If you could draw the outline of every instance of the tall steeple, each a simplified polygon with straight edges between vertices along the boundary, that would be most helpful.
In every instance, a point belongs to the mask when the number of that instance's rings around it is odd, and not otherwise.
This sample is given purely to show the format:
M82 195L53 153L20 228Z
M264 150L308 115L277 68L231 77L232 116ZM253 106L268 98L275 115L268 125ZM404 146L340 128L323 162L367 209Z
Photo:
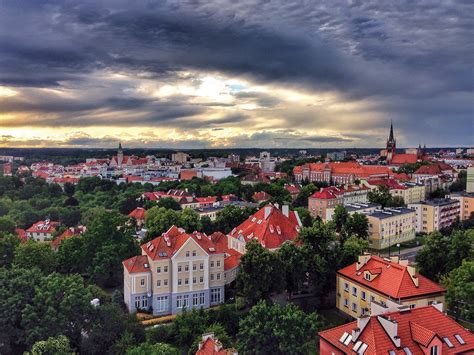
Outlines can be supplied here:
M390 142L394 141L393 126L393 121L391 120L390 130L389 139Z
M387 152L387 162L390 162L395 154L396 154L396 141L394 137L393 128L393 122L391 119L390 131L389 136L387 142L386 148Z
M123 167L122 166L124 155L123 156L123 151L122 146L120 141L117 153L117 163L119 168Z

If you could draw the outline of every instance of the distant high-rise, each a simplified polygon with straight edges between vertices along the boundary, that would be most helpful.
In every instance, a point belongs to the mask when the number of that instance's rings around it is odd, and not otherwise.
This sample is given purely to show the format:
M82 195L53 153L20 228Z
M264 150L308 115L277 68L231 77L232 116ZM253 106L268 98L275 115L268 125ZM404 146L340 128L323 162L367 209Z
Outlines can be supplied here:
M122 166L124 156L122 146L120 141L117 153L117 163L119 168L123 167Z
M467 170L467 181L466 192L470 193L474 193L474 167L469 167Z
M393 124L391 121L389 137L387 141L386 147L387 155L387 159L386 157L387 162L390 162L395 154L396 154L396 141L394 137L393 128Z

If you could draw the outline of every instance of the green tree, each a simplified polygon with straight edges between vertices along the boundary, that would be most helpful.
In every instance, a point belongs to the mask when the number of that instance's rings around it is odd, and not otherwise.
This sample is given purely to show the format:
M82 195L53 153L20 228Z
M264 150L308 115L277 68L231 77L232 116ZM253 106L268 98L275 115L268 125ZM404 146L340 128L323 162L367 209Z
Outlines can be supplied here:
M340 267L344 267L350 265L358 260L358 256L363 254L364 251L368 250L369 244L367 240L358 237L354 235L352 235L345 241L341 251L340 261Z
M176 348L171 345L163 343L150 344L148 343L143 343L127 350L126 355L178 355L181 353Z
M10 267L14 259L14 255L16 247L20 244L20 239L15 235L7 234L0 238L0 267Z
M4 217L0 217L0 235L7 233L13 234L15 231L15 223L11 218L7 216L2 216Z
M303 207L298 207L294 209L297 212L304 227L308 227L312 226L313 222L313 218L312 218L310 213L308 209Z
M464 260L460 266L449 273L448 276L443 279L443 282L447 290L446 298L449 310L455 311L456 317L460 317L468 321L474 321L474 261Z
M458 267L462 264L463 260L474 260L474 229L469 229L467 230L457 230L453 231L449 239L448 258L447 270L450 271Z
M346 224L346 228L349 236L353 235L359 238L363 239L367 239L369 235L369 225L367 216L363 214L355 213L350 215Z
M50 337L46 340L37 341L32 347L30 352L24 354L31 355L73 355L76 353L70 348L69 339L63 335L59 335L55 337Z
M185 208L179 215L179 222L177 222L181 228L185 229L186 233L191 233L195 231L199 231L201 228L200 217L198 213L194 210L190 208Z
M316 345L316 335L321 326L321 322L319 318L316 314L306 314L294 304L289 304L284 307L277 305L270 305L264 302L260 302L253 307L245 318L240 323L240 329L238 335L238 351L245 354L308 354Z
M268 299L271 293L276 290L284 290L285 286L283 276L281 272L282 268L282 264L277 254L271 252L262 246L255 240L250 240L246 245L246 253L242 256L237 277L237 287L239 291L244 297L248 304L254 304L259 300L264 299Z
M334 227L335 231L339 234L341 243L342 243L345 238L347 235L347 224L349 220L349 215L346 208L342 205L337 205L334 210L334 214L332 220Z
M35 295L23 309L21 325L25 330L25 340L27 345L32 345L39 340L46 339L51 336L55 336L63 334L69 338L73 347L77 347L80 343L81 336L81 332L90 316L93 309L89 303L95 296L90 287L85 287L83 280L79 275L66 276L56 273L47 275L35 286Z
M166 198L161 198L156 204L157 207L162 207L167 209L171 209L176 211L180 211L181 209L181 205L174 199L170 197L164 197Z
M160 235L168 230L172 226L177 224L180 219L180 215L179 212L161 207L154 207L147 211L145 219L145 224L148 230L147 236L148 237L146 241Z
M217 323L215 323L206 328L203 334L212 333L214 334L215 339L219 340L222 345L224 349L231 347L232 343L231 339L222 325ZM202 341L202 334L195 339L195 340L190 348L188 352L189 355L195 355L198 350L199 343Z
M292 242L285 242L276 253L282 263L283 269L279 272L283 272L285 276L286 291L290 293L298 291L306 280L306 273L308 269L307 260L302 249Z
M230 205L225 207L217 213L217 216L215 222L216 230L220 231L226 234L232 231L232 229L236 227L246 220L249 216L256 211L252 208L242 208L232 205Z
M370 202L380 204L383 208L389 206L392 199L392 197L390 193L388 188L384 185L379 185L376 189L369 191L368 196L368 198Z
M307 207L308 205L308 199L312 194L318 190L318 187L314 184L311 183L307 185L302 187L293 204L294 206L301 207Z
M28 269L36 267L46 274L53 272L56 268L57 262L55 254L48 243L43 243L32 241L31 240L26 243L18 245L15 251L14 263L12 264L16 267Z
M420 273L429 278L436 281L439 280L440 276L446 273L448 263L449 259L447 251L449 250L449 240L439 232L434 232L426 237L424 247L416 254L416 260Z

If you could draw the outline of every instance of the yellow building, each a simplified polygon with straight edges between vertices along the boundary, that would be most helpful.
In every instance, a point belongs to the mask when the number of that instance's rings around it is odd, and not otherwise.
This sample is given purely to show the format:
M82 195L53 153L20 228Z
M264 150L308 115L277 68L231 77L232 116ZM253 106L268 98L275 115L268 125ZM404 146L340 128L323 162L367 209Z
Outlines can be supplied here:
M457 221L460 215L460 201L456 199L446 198L435 199L413 204L409 204L408 207L412 209L416 212L416 232L428 234L451 226Z
M364 255L359 257L358 261L338 271L336 278L336 307L343 312L355 318L371 314L371 302L384 306L392 302L413 308L424 307L435 302L444 303L445 289L434 282L416 272L414 267L409 265L407 260L399 260L398 257L384 258L372 255Z
M453 194L452 193L451 198L459 201L460 205L460 212L459 216L460 220L467 220L473 216L474 212L474 192L472 193L467 193Z
M225 264L226 258L232 256L227 253L227 237L221 233L215 233L209 236L205 234L196 232L189 234L174 226L164 234L141 246L142 254L123 261L124 271L124 301L131 313L141 309L147 310L151 307L154 315L175 314L184 309L204 308L224 302L224 288L226 275ZM231 265L233 270L238 262L234 261ZM239 260L233 251L232 258Z
M400 243L409 241L415 238L416 216L413 210L405 208L394 208L392 209L386 209L382 210L378 209L367 215L369 226L369 244L372 249L383 249Z
M400 184L403 188L397 189L398 188L390 189L391 196L400 196L404 201L406 205L419 202L424 200L426 195L426 188L423 184L411 183L404 183Z

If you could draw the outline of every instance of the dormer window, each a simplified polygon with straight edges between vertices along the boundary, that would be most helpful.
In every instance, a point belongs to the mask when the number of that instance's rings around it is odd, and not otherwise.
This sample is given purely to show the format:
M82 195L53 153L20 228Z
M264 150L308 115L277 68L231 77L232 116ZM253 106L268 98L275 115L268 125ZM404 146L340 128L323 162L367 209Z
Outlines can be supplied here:
M370 273L366 272L364 275L364 278L368 281L372 280L371 279L371 277Z
M437 345L433 345L435 346L431 347L430 351L430 355L439 355L439 347Z

